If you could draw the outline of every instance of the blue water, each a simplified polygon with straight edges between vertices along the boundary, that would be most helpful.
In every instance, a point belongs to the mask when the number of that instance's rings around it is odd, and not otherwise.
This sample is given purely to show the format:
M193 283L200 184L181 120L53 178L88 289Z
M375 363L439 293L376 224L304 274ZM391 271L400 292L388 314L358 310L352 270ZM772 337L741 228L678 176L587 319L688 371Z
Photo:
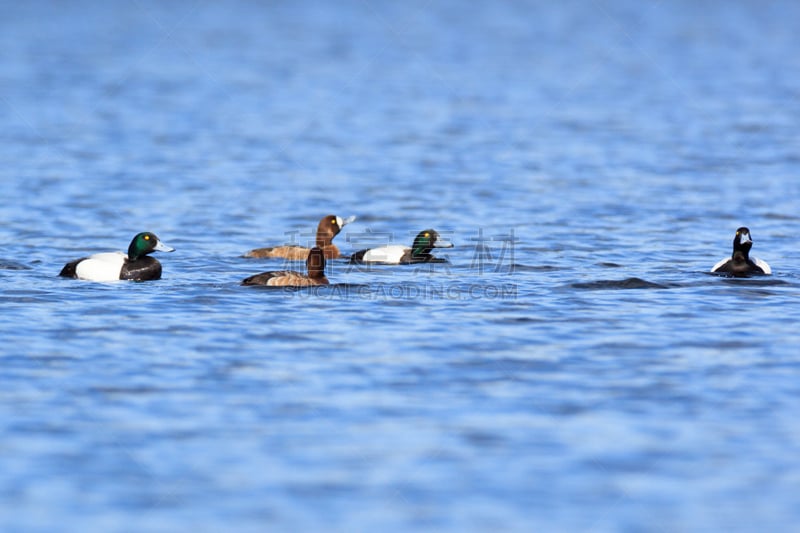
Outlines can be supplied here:
M800 180L800 4L793 2L425 2L232 2L219 4L141 1L0 3L0 282L0 531L320 531L625 531L796 530L800 521L800 251L798 247ZM250 249L309 237L321 215L359 216L335 242L348 253L378 240L409 244L418 230L434 227L454 242L446 266L354 269L341 260L329 263L331 287L318 291L278 291L239 286L242 277L303 264L241 258ZM178 251L159 255L165 272L160 282L99 284L56 277L64 263L89 253L125 249L135 232L150 230ZM729 251L739 225L751 227L755 255L772 264L773 277L745 280L710 277L708 269Z

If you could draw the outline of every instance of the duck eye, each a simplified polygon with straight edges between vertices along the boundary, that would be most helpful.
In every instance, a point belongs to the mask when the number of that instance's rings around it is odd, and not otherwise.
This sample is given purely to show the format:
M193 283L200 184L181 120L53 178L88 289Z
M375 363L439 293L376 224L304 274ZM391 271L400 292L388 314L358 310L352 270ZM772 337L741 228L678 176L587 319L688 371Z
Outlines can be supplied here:
M426 232L424 235L425 238L430 237L430 234Z
M331 224L336 224L336 219L331 219Z
M150 240L150 236L149 235L145 235L144 238L146 240Z

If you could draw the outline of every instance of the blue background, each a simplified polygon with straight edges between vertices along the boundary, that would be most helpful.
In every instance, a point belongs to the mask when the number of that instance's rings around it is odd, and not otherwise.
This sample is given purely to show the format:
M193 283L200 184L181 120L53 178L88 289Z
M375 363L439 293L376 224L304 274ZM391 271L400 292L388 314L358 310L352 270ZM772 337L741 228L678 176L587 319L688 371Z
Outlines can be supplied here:
M795 2L638 2L623 0L548 2L161 2L0 2L0 306L0 530L163 531L275 530L600 531L788 530L800 523L800 374L798 208L800 153L800 5ZM335 242L349 253L377 234L408 245L419 230L434 227L456 243L436 269L384 267L363 271L333 260L329 290L286 292L239 286L245 275L304 264L243 259L244 251L311 235L321 215L359 216ZM159 255L165 274L159 282L101 284L57 278L63 263L89 253L125 249L135 232L151 230L178 251ZM729 281L706 273L729 249L739 225L751 227L755 255L772 264L771 278Z

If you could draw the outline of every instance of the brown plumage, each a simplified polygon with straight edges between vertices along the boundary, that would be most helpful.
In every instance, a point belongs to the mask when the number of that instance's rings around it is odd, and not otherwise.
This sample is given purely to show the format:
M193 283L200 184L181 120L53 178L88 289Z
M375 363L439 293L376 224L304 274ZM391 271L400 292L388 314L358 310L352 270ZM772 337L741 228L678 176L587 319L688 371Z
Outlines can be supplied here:
M254 249L244 255L248 258L283 258L291 260L303 260L307 259L310 249L299 245L291 246L288 245L275 247ZM335 245L331 244L321 248L327 259L333 259L341 257L340 251Z
M326 259L335 259L341 257L340 251L332 242L333 238L341 231L342 227L355 219L355 217L350 217L347 219L343 219L334 215L327 215L321 219L318 225L316 236L316 246L321 249ZM289 245L287 246L281 246L265 248L260 248L249 251L244 257L251 258L283 258L293 260L304 260L308 257L310 249L297 245Z
M318 247L314 247L310 251L306 260L308 276L295 271L273 271L261 273L247 278L242 281L242 285L290 286L293 287L302 287L322 285L328 285L329 283L324 273L325 265L325 257L322 249Z

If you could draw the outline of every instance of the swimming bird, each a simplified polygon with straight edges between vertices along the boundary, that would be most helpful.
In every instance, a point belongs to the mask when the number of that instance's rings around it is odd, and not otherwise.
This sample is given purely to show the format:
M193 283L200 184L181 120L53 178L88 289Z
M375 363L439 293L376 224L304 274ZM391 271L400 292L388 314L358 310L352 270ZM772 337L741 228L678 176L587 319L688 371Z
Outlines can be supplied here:
M441 239L440 234L431 228L418 233L411 248L400 245L391 245L359 251L351 255L351 262L356 263L406 264L434 262L446 262L446 259L434 257L430 252L435 248L450 248L454 246L451 242Z
M161 263L148 255L154 251L171 252L175 250L161 242L155 234L148 232L143 232L136 235L130 243L127 254L120 252L99 253L67 263L60 272L59 276L95 281L106 281L127 280L140 281L160 279L162 271Z
M747 277L751 275L758 275L763 274L768 275L772 273L769 265L764 261L757 258L750 258L749 253L753 242L748 227L741 227L737 229L733 242L733 252L731 257L722 259L712 267L711 273L724 273L736 277Z
M340 250L332 243L333 238L338 235L342 228L356 219L355 215L344 219L334 215L327 215L321 219L318 225L316 236L316 247L321 248L326 258L330 259L341 258ZM244 257L251 258L284 258L294 260L305 260L308 256L310 249L297 245L285 245L275 247L254 249L246 253Z
M295 271L274 271L264 272L247 278L242 281L242 285L257 285L295 287L304 287L322 285L328 285L329 281L325 276L325 258L324 251L319 247L314 247L310 251L306 260L308 274L305 275Z

